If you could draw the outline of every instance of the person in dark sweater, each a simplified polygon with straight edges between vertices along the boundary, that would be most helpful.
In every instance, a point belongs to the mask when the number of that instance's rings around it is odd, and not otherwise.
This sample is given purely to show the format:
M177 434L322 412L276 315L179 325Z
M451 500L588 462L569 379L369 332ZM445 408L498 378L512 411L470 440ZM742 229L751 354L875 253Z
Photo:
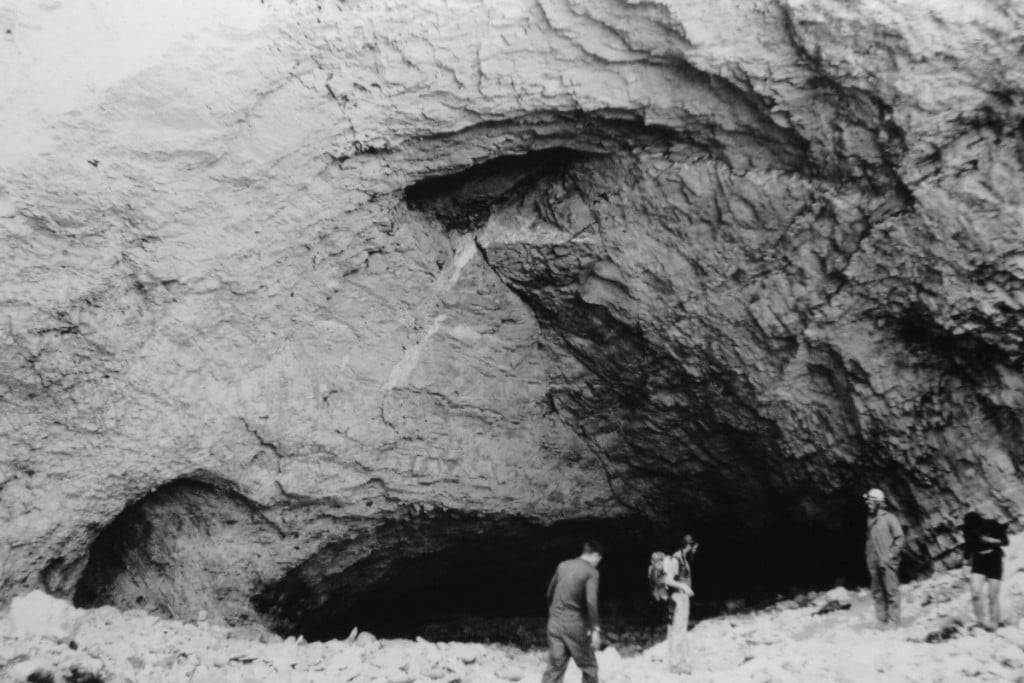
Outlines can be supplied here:
M994 631L1000 624L1000 615L999 594L1003 570L1002 564L1003 554L1002 546L1008 545L1006 526L972 511L966 514L964 518L963 529L965 538L964 547L965 563L970 562L972 604L978 623L987 630ZM984 594L987 583L988 619L985 618L985 603Z
M562 683L570 656L583 674L583 683L598 683L597 661L594 651L600 644L600 630L598 608L599 573L597 567L602 557L602 548L598 542L590 541L584 543L580 557L560 562L546 589L549 614L547 626L548 650L548 664L541 683Z

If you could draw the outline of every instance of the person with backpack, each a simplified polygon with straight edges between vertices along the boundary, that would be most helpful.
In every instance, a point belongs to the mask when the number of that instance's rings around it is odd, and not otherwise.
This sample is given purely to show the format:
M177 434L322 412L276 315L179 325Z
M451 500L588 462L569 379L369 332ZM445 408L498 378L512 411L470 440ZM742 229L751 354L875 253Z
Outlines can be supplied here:
M900 626L900 596L898 570L901 554L905 541L903 530L897 518L884 508L885 496L881 490L874 488L865 494L864 498L868 514L865 544L866 562L870 578L871 590L875 605L876 617L882 628Z
M599 573L596 567L602 558L602 546L594 541L586 541L579 557L561 562L550 580L547 591L549 614L547 629L548 647L548 664L541 683L559 683L563 680L570 656L582 673L582 683L598 683L598 667L594 650L601 646L598 610Z
M987 631L995 631L1000 625L1000 616L999 593L1003 570L1003 554L1002 546L1008 545L1006 525L985 517L973 511L965 514L963 526L965 541L963 546L965 563L970 562L970 583L973 609L979 624ZM988 620L985 619L985 602L983 594L986 587L988 596Z
M670 670L677 674L691 674L687 637L690 609L690 599L694 594L691 586L692 580L692 568L691 563L697 547L692 536L688 534L683 537L680 549L668 556L663 556L663 570L657 580L663 588L654 597L664 596L673 603L672 617L668 629L667 640Z

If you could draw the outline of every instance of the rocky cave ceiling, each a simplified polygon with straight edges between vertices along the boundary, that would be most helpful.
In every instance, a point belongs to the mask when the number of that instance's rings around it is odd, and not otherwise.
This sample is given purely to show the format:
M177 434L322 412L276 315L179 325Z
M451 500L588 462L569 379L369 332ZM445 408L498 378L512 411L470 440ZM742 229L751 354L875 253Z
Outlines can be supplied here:
M1021 508L1024 299L1024 14L1011 3L905 3L565 0L398 3L249 1L143 10L125 2L21 4L0 10L1 95L0 125L12 141L0 160L0 345L0 595L39 585L87 604L110 603L188 617L202 609L234 623L258 620L318 637L330 634L337 615L386 610L441 585L422 605L509 610L534 596L552 564L590 534L612 541L606 572L628 584L629 564L687 528L702 535L714 595L856 578L863 489L878 484L888 491L911 532L907 571L924 572L956 546L958 517L973 506L1015 521ZM460 586L451 568L464 568L483 583ZM500 598L476 587L489 581L510 586Z

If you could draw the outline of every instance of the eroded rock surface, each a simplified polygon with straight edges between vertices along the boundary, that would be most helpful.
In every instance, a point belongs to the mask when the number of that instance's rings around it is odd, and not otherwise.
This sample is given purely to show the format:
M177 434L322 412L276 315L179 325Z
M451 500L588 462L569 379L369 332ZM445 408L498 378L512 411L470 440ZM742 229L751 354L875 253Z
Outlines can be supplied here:
M263 3L233 0L150 13L130 3L14 5L0 11L1 125L11 143L0 159L0 487L0 595L40 584L60 594L189 617L202 610L236 623L267 617L292 626L349 608L401 556L471 558L478 536L556 539L540 556L501 563L508 576L538 574L583 532L639 543L629 524L655 536L683 525L728 542L708 558L728 585L751 558L792 557L813 543L821 563L770 562L764 582L806 581L847 572L860 528L859 492L871 484L887 489L910 528L909 569L941 563L958 541L957 520L971 506L1015 520L1023 503L1022 361L1024 142L1024 14L1012 3L869 5L823 0L781 3L591 0ZM498 557L517 556L499 543L486 547Z

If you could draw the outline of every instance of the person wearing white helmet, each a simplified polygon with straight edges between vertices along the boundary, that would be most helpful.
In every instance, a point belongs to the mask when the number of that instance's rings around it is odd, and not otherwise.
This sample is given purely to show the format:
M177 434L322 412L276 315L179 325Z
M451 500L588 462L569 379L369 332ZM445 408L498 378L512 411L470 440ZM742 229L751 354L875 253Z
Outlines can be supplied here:
M905 541L902 527L896 517L884 508L885 496L881 490L874 488L865 494L864 498L868 513L865 553L877 618L883 628L887 626L896 627L900 621L900 600L898 570L900 557Z

